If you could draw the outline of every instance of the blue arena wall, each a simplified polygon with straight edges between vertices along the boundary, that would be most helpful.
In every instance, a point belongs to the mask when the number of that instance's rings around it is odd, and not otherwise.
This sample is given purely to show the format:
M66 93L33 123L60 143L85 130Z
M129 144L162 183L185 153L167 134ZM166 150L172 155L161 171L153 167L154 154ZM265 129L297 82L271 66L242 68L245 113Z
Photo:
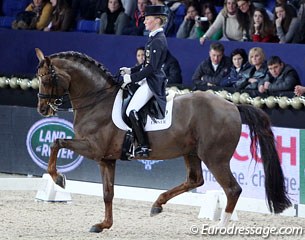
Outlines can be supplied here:
M39 48L47 55L63 51L76 51L84 53L92 57L103 64L115 75L121 66L133 66L135 63L135 49L139 46L144 45L146 41L147 37L100 35L93 33L71 32L51 32L29 31L0 29L0 37L1 41L0 48L0 74L9 75L32 75L36 73L36 68L38 61L35 55L35 48ZM281 44L263 43L241 42L227 42L222 42L225 47L225 52L228 56L232 50L238 47L248 50L253 47L262 47L266 54L267 58L273 55L278 55L286 62L295 67L300 76L303 85L305 85L305 45L295 44ZM198 40L168 38L168 43L170 51L176 56L181 66L184 86L189 87L192 85L191 78L193 73L200 62L208 57L209 44L210 42L200 45Z

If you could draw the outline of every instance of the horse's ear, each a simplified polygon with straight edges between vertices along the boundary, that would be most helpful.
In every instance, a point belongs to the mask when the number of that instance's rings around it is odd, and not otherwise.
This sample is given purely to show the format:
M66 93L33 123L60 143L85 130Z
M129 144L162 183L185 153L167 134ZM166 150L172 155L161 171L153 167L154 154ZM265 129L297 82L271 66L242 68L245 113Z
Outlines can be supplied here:
M39 48L35 48L37 58L38 58L40 62L45 59L44 55L40 49Z

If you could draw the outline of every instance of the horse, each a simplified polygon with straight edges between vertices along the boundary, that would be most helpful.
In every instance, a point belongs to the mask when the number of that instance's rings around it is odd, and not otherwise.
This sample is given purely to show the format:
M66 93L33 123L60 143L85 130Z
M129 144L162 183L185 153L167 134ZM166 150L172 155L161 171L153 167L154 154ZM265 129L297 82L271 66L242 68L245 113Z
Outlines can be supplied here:
M204 184L202 169L202 162L204 162L224 191L227 199L225 210L217 226L227 226L242 190L233 175L230 168L230 160L238 144L241 132L242 120L249 126L251 141L252 157L257 153L259 144L265 175L265 190L267 202L270 212L278 214L292 205L285 186L283 174L275 144L275 139L271 127L269 116L262 110L246 104L237 105L208 92L195 91L190 93L175 96L172 113L173 123L168 129L148 132L151 150L148 160L161 159L170 159L183 156L186 168L186 180L181 184L159 195L151 208L150 215L155 216L163 211L163 205L175 196L191 190ZM68 93L74 116L73 124L75 135L73 139L55 139L51 146L51 151L47 170L55 183L63 188L65 187L65 176L56 170L57 152L62 148L66 148L97 162L100 167L102 179L105 212L103 221L92 226L89 231L98 233L113 226L113 211L112 213L116 161L120 159L124 137L127 132L115 126L112 119L112 110L114 101L120 87L114 76L100 63L85 54L71 51L55 53L46 57L41 50L36 48L36 55L39 61L37 69L37 76L39 80L39 87L37 111L44 117L53 116Z

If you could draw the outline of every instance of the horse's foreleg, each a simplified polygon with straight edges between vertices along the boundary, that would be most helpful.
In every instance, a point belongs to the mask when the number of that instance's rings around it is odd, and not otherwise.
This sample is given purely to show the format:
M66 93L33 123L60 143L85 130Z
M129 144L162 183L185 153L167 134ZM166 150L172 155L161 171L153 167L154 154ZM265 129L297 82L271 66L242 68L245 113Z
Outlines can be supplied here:
M103 161L100 163L101 169L101 173L103 181L103 195L105 206L105 217L102 223L97 224L93 226L90 230L90 232L94 232L98 233L103 231L103 229L108 229L112 226L113 222L112 206L114 194L114 184L115 172L116 160L105 160L107 161Z
M154 203L151 209L151 214L149 215L153 216L157 214L162 212L162 205L166 203L169 200L178 195L188 191L202 185L204 182L202 174L201 160L195 155L185 155L184 158L187 171L187 178L185 182L180 185L161 194L158 198Z
M76 152L81 155L90 156L92 151L91 151L89 142L87 140L69 139L56 139L53 143L50 148L51 152L48 164L48 172L56 184L63 188L65 188L65 176L57 172L56 164L57 160L57 156L60 149L62 148L66 148Z

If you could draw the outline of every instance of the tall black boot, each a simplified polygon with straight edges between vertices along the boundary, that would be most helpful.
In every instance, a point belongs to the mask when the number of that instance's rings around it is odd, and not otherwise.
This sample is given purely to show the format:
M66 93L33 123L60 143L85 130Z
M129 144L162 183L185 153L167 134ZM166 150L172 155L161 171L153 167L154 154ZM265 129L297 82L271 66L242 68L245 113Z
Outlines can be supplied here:
M130 123L131 121L132 128L135 134L136 140L137 138L138 145L135 150L135 156L138 157L145 157L145 158L149 156L149 151L150 151L147 133L144 131L144 127L142 122L139 118L137 112L134 110L132 110L129 115Z

